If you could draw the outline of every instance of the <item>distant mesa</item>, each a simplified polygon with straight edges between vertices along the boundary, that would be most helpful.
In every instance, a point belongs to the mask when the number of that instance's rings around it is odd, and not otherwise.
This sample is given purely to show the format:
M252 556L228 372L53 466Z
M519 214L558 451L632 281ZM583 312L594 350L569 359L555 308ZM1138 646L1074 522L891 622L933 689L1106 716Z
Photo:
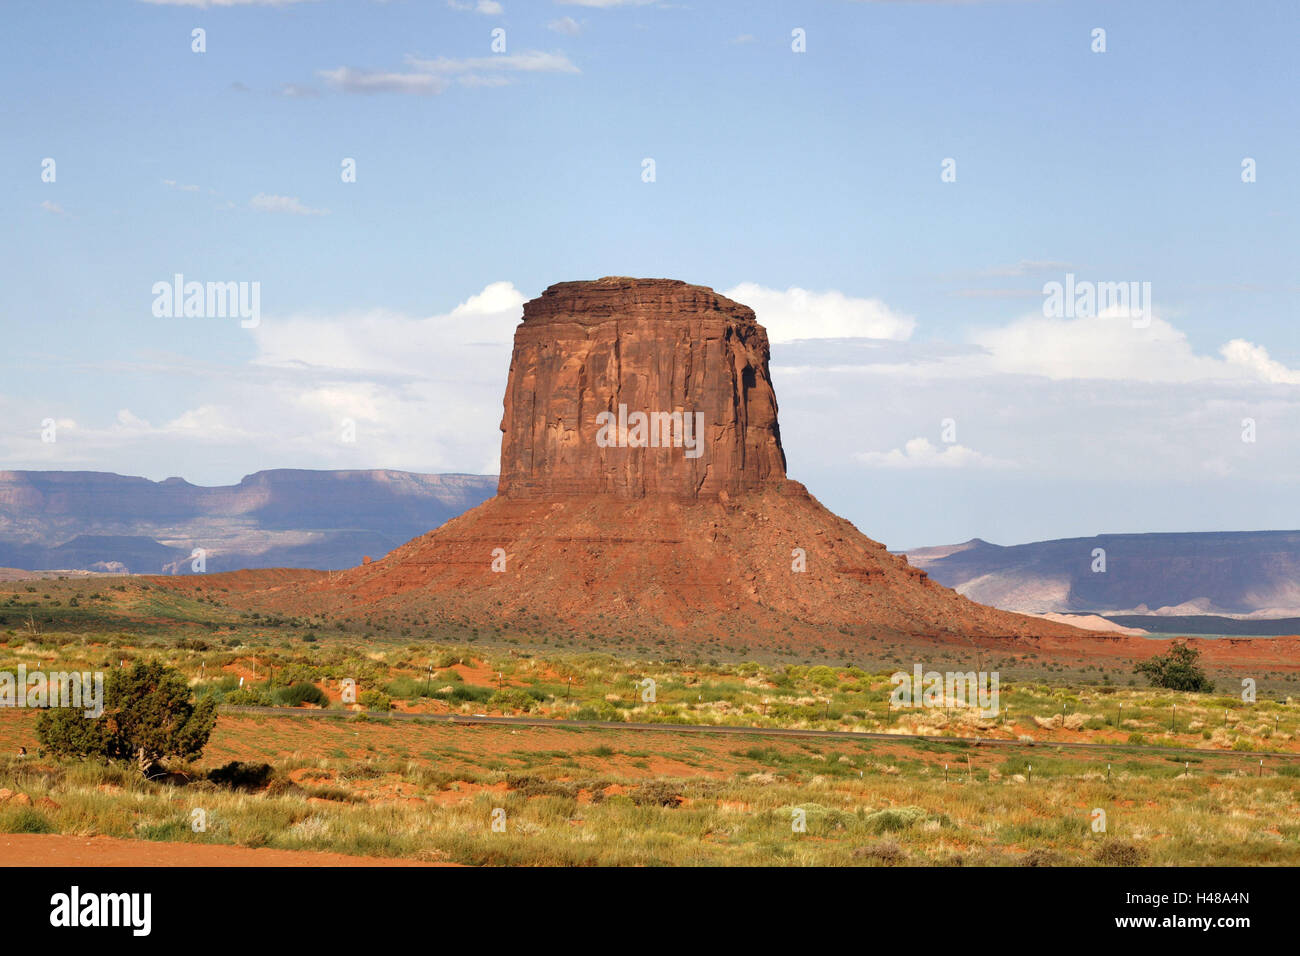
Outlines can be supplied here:
M1109 616L1215 617L1227 620L1263 620L1300 617L1300 531L1278 531L1109 534L1000 547L978 539L961 544L909 550L908 560L929 572L934 579L979 601L1025 613L1097 613ZM1216 633L1273 633L1269 631L1231 628L1221 621L1210 625ZM1107 573L1093 572L1093 550L1102 549L1107 560Z
M159 482L101 472L71 471L0 471L0 566L31 570L68 569L126 573L190 573L192 548L204 548L208 573L245 568L294 567L324 569L353 567L363 554L381 554L489 498L497 485L496 475L424 475L390 470L326 471L280 469L248 475L235 485L204 487L174 476Z

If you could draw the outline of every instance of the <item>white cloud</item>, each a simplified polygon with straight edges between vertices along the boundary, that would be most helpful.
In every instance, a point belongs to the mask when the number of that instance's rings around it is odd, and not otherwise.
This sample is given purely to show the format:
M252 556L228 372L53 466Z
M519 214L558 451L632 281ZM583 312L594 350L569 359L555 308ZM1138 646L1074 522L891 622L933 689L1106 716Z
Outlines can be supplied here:
M530 73L578 74L580 70L564 54L539 51L526 51L515 54L504 54L486 57L456 58L444 57L424 58L408 55L404 60L413 72L372 72L345 67L318 71L318 75L334 87L346 92L367 94L393 92L422 95L441 94L453 81L465 87L495 87L509 85L511 74Z
M1219 348L1228 366L1246 370L1250 377L1269 383L1284 384L1300 384L1300 371L1289 369L1281 363L1270 358L1265 348L1242 339L1234 339Z
M565 16L547 23L548 29L569 36L577 36L581 31L582 27L576 20L569 16Z
M0 419L32 422L29 432L0 435L0 459L13 467L84 468L163 477L177 472L177 460L189 461L185 477L201 481L228 481L267 467L358 468L390 467L421 472L496 472L499 453L502 395L525 296L508 281L492 282L447 310L422 317L383 310L331 315L264 315L260 326L245 333L252 337L255 358L247 365L160 362L147 365L150 376L173 375L175 388L150 396L151 409L146 415L118 406L91 423L60 419L57 443L42 443L39 422L59 415L18 396L0 395ZM345 419L354 422L356 441L341 441Z
M502 4L493 0L476 0L476 2L462 2L462 0L448 0L448 6L453 9L465 12L475 12L480 14L496 16L505 13Z
M447 81L442 78L426 74L360 71L349 67L340 67L333 70L318 70L318 75L335 87L346 92L367 94L393 92L422 95L441 93L447 88Z
M60 216L66 215L65 211L58 203L47 200L43 200L40 205L42 209L52 214Z
M291 197L260 193L250 199L250 206L257 211L307 216L328 214L328 210L313 208L305 205L296 197Z
M128 430L137 430L146 431L151 428L150 423L134 414L128 409L122 408L117 413L116 420L119 427Z
M903 340L910 338L916 321L910 316L896 312L878 299L854 298L834 290L819 294L795 287L782 291L763 287L755 283L745 282L723 292L725 296L753 308L760 323L766 327L770 341L777 343L808 339L835 338L865 338Z
M854 457L859 461L872 467L891 468L997 468L1009 467L1010 463L985 455L959 444L948 444L939 449L923 436L907 440L901 449L894 449L887 452L859 452Z
M383 310L340 316L313 316L266 317L253 332L258 350L256 360L258 364L383 376L430 378L431 363L437 363L438 378L460 382L481 375L481 382L502 381L503 369L507 367L514 330L521 317L525 298L509 281L493 282L446 313L421 318Z
M563 53L550 53L539 51L527 51L517 54L503 54L486 57L456 58L438 57L430 59L408 56L405 61L419 72L442 75L485 72L534 72L579 73L578 69Z
M1064 319L1030 315L998 327L980 330L970 335L970 341L986 350L983 356L957 361L968 371L1037 375L1053 379L1082 379L1178 382L1245 379L1263 382L1295 384L1300 381L1300 374L1269 358L1265 348L1237 338L1220 349L1221 358L1196 353L1186 335L1163 318L1152 316L1146 328L1135 328L1132 319L1118 310L1109 310L1095 317Z

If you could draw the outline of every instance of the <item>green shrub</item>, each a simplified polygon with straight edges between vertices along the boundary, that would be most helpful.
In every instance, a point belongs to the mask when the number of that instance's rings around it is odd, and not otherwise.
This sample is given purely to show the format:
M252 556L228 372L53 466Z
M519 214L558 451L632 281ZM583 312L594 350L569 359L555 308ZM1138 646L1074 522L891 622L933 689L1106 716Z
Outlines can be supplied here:
M9 810L0 815L0 832L20 834L48 834L58 831L44 814L29 805Z
M456 685L449 694L449 700L456 703L469 702L486 702L492 695L492 689L470 685Z
M919 807L909 806L884 809L868 814L865 822L872 831L877 833L892 832L900 832L909 828L926 817L926 811Z
M387 695L380 691L371 689L362 692L359 696L359 702L367 711L388 712L392 706L391 698Z
M390 681L382 687L382 691L392 698L407 699L415 699L429 695L437 685L426 678L419 679L408 676L400 676Z
M315 684L307 682L298 682L285 687L277 687L273 694L273 698L276 704L282 706L298 706L304 703L309 703L324 707L328 706L328 698Z
M264 689L248 686L227 693L222 698L222 704L233 706L273 706L272 696Z
M504 688L495 692L488 701L489 706L500 710L529 712L535 705L537 701L525 691L518 688Z
M62 708L46 710L37 718L36 733L44 749L57 756L100 757L123 762L134 762L140 772L147 777L159 762L170 757L193 760L202 754L217 720L215 702L209 697L194 703L187 679L178 671L158 662L136 663L130 668L110 671L104 686L104 711L98 718L87 718L82 709Z
M1157 655L1136 665L1135 673L1144 675L1152 686L1181 691L1210 693L1214 692L1214 685L1198 664L1200 651L1184 643L1174 643L1166 655Z

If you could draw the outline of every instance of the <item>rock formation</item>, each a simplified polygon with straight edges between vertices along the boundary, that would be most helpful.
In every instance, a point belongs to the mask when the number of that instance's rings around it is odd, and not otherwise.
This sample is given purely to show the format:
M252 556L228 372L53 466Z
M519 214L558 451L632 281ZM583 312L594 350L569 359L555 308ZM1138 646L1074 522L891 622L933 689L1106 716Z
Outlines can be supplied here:
M510 498L602 494L630 498L662 494L691 499L738 493L784 482L785 464L777 421L777 405L768 372L769 344L752 310L708 289L678 281L612 277L589 282L567 282L554 285L525 305L522 325L518 326L506 392L499 494ZM601 434L602 412L612 428Z
M277 586L263 602L287 609L478 628L566 634L596 643L654 637L661 646L726 641L733 646L861 646L861 641L912 636L967 647L969 639L1084 636L1073 627L985 608L947 589L822 507L798 482L786 479L765 332L750 309L704 288L670 280L607 279L557 284L526 304L516 335L505 400L499 495L369 564L315 582ZM672 419L659 418L661 441L655 442L634 422L638 412L701 422L702 445L672 441Z

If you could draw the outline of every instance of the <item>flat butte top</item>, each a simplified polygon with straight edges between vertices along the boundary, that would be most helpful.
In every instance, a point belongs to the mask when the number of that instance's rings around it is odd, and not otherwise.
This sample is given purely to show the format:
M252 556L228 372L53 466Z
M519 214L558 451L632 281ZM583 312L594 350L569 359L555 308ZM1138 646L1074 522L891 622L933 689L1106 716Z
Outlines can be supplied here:
M600 279L562 282L551 285L540 296L525 303L523 320L525 324L535 325L553 322L574 322L584 325L600 324L613 318L626 319L667 320L688 315L745 323L756 323L753 309L725 297L706 286L690 284L680 280L608 276Z

